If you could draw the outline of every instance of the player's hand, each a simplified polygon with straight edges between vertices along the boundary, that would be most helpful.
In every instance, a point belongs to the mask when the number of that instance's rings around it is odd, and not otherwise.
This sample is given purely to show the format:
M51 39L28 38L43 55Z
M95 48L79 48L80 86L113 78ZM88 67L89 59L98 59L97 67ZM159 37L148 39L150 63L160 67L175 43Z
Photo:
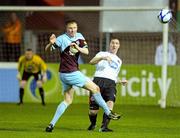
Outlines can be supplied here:
M47 82L47 74L45 72L42 76L42 81L43 83Z
M70 46L71 47L76 48L79 52L78 48L79 50L79 46L75 43L71 43Z
M21 81L21 76L19 72L16 77L18 81Z
M51 44L54 44L56 42L56 38L55 34L53 34L51 35L49 40Z
M121 80L120 83L124 86L129 82L126 80Z

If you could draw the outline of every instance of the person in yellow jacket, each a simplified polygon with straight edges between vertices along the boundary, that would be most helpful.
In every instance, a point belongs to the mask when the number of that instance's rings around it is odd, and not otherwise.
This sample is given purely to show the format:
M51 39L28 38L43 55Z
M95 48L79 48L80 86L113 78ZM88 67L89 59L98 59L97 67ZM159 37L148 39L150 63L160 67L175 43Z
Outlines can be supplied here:
M21 22L17 16L16 13L12 12L10 16L10 20L6 23L2 29L3 35L4 33L4 38L3 53L4 57L3 55L5 61L17 61L20 55L21 47L20 48L22 36L22 27Z
M43 83L47 81L47 73L46 75L47 70L47 66L41 57L33 53L32 49L28 49L24 52L26 53L20 57L18 63L18 73L17 78L19 81L20 82L19 97L20 100L18 104L19 105L23 104L23 100L24 90L26 84L28 80L31 76L35 76L34 77L36 81L37 87L39 88L39 92L41 97L42 103L42 105L45 105L44 96L44 91L42 85Z

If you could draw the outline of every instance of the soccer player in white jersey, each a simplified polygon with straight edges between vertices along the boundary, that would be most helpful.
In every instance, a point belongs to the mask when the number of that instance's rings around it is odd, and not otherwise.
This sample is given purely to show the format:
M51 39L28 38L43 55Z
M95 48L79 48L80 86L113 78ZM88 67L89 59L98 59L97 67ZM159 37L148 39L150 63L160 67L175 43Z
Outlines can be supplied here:
M66 22L66 32L63 34L57 37L53 34L50 37L50 43L46 46L45 50L51 49L52 50L58 48L60 49L60 61L59 76L63 85L64 99L58 106L53 118L50 123L46 128L46 132L52 132L53 129L56 123L70 104L72 103L74 91L73 86L81 87L91 91L94 98L100 107L102 107L106 115L110 118L116 120L120 118L120 115L117 114L112 112L109 108L106 103L101 96L99 87L92 81L85 76L84 75L84 74L79 71L78 62L78 58L80 53L87 55L88 55L89 51L88 50L88 46L82 34L77 32L78 27L77 26L77 22L73 20Z
M118 50L120 46L120 42L119 39L115 38L112 38L110 42L109 50L105 52L101 52L97 53L95 57L90 61L90 64L96 65L96 70L94 76L93 82L97 84L100 88L101 94L103 98L106 102L111 111L112 110L113 110L114 103L116 98L116 83L120 83L124 85L127 83L127 79L122 81L118 79L118 75L121 67L122 62L120 58L116 55ZM92 93L90 93L89 102L89 118L91 123L89 127L88 126L88 130L94 130L96 125L96 121L97 115L99 108L99 106L92 95ZM105 114L104 113L103 118L102 125L100 129L101 132L106 132L113 131L107 127L110 121L110 118Z

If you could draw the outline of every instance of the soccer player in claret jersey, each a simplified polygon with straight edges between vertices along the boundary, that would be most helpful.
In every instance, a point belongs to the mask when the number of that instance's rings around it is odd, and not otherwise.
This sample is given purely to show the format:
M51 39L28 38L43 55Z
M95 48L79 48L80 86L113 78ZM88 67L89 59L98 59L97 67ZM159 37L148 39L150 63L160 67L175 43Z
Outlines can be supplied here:
M78 64L78 58L80 53L87 55L88 55L89 51L88 50L88 46L85 40L85 39L81 33L77 32L78 26L77 27L77 22L73 20L71 20L66 22L66 32L63 34L57 37L53 34L50 37L50 43L47 45L45 49L46 51L50 49L52 50L58 48L60 49L60 62L59 75L62 82L64 95L64 99L58 106L53 118L50 123L46 128L46 132L52 132L53 129L56 123L70 104L72 103L74 91L73 86L81 87L91 91L94 98L100 107L102 107L106 115L110 118L116 120L120 118L120 115L117 114L112 112L107 105L103 99L100 93L100 90L98 86L83 74L79 71Z
M32 49L28 49L24 52L26 53L20 57L18 63L18 72L17 79L18 79L20 83L19 96L20 100L18 104L18 105L22 105L23 103L24 88L28 80L31 76L35 76L34 77L36 81L37 87L39 88L39 92L41 97L42 103L42 105L45 105L44 94L44 90L42 86L43 83L47 81L47 77L46 70L47 72L47 67L45 63L41 57L33 53ZM21 71L24 73L21 76ZM22 70L23 69L23 72Z
M116 83L121 83L119 84L125 85L127 82L127 80L122 80L122 81L118 79L118 76L122 62L120 58L116 55L118 50L120 46L120 42L119 39L115 38L112 38L110 42L109 50L105 52L101 52L97 53L95 57L92 60L91 58L90 64L96 65L96 70L94 76L93 82L97 84L100 88L101 94L103 98L106 102L110 110L113 110L114 103L116 98ZM89 127L88 126L88 130L94 130L96 126L96 121L97 115L99 108L99 106L92 95L92 93L90 93L89 102L89 118L91 123ZM104 113L103 118L102 125L99 131L104 132L108 132L113 131L107 127L110 121L110 118L105 114Z

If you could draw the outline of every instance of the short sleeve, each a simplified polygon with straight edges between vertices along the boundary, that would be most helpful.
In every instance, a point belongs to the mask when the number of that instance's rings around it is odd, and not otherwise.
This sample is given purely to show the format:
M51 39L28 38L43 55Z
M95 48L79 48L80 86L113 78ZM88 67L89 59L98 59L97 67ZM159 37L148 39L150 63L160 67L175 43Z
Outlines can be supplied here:
M57 37L56 42L55 42L58 47L61 47L62 46L62 42L63 40L62 36L58 36L60 37Z

